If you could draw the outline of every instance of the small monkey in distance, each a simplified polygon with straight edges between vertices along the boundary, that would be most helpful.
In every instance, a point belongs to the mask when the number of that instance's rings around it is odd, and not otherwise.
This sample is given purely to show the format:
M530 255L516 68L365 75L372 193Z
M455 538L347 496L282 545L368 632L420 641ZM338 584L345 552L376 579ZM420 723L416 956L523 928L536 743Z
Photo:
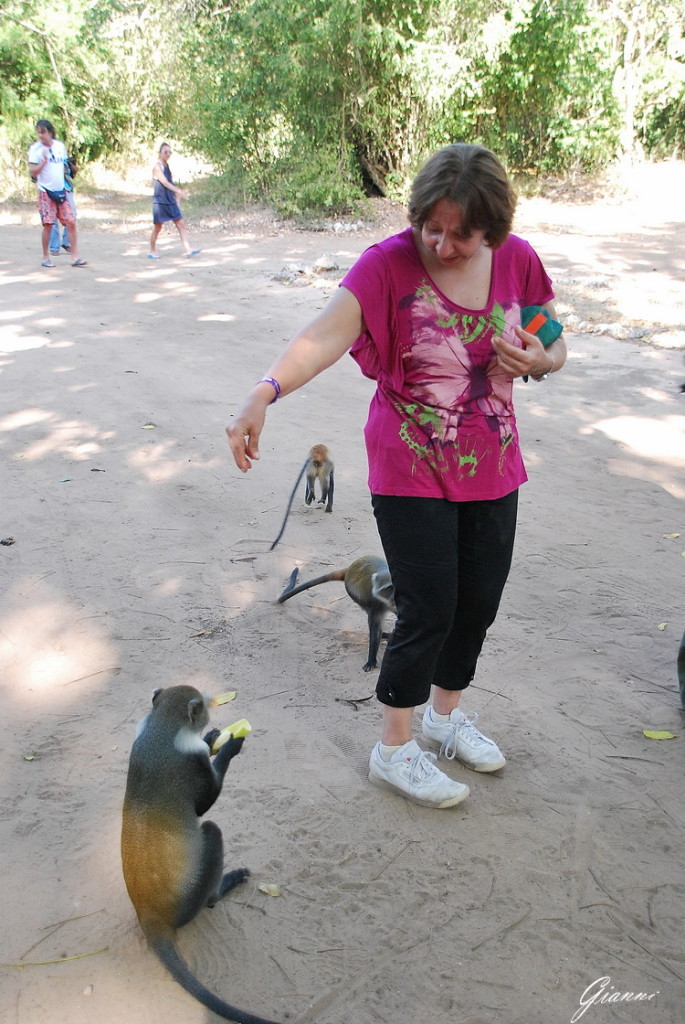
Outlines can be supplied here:
M230 760L241 751L244 739L231 736L211 761L210 750L219 730L210 730L203 739L201 732L210 721L205 697L192 686L180 685L154 691L151 711L139 724L130 757L122 823L121 846L123 872L127 889L148 943L175 980L198 1001L218 1015L237 1024L276 1024L224 1002L196 978L181 957L176 941L176 930L194 919L205 906L210 907L250 875L244 867L223 874L223 842L220 828L212 821L199 821L219 796Z
M320 504L326 504L325 512L332 513L334 485L334 465L329 456L329 449L324 444L316 444L311 448L306 465L306 478L305 501L308 506L315 500L315 483L318 479L321 492Z
M318 479L321 492L320 504L326 504L325 512L332 513L334 486L334 465L330 457L329 450L325 444L315 444L311 449L302 467L291 492L284 517L278 535L270 546L270 550L274 549L284 533L294 497L303 475L306 474L305 503L310 506L315 499L315 484Z

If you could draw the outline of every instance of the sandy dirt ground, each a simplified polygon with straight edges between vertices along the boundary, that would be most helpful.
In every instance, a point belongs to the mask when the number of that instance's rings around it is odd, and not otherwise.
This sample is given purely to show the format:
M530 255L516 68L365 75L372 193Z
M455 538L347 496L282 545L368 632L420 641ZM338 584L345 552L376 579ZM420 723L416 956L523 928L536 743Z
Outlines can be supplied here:
M0 702L4 727L0 837L4 878L0 951L0 1019L7 1024L208 1024L216 1019L177 986L147 949L122 883L119 852L120 815L130 745L154 688L189 681L211 695L235 688L237 700L214 713L218 726L246 716L254 727L210 816L224 829L227 865L250 867L251 880L181 932L181 948L198 976L215 992L252 1012L293 1024L564 1024L681 1024L685 1021L684 726L674 664L685 621L685 327L685 191L681 166L677 191L668 175L620 199L582 203L533 200L521 204L516 228L536 245L556 283L570 351L566 369L543 384L517 384L519 420L530 480L522 491L519 537L510 581L466 705L506 752L507 767L488 777L449 764L447 771L471 786L471 798L452 811L428 811L370 786L365 772L381 719L372 674L364 674L367 622L337 583L277 605L276 599L293 567L312 577L380 550L368 499L362 429L372 388L349 357L270 411L259 465L244 478L230 460L223 428L241 399L296 328L315 314L359 252L393 225L301 234L270 221L188 226L201 255L185 260L174 232L163 233L158 264L146 259L149 225L96 197L81 200L83 270L61 255L52 271L40 267L39 231L32 206L6 211L0 226L0 576ZM337 464L334 514L296 501L283 541L270 552L295 477L311 443L328 443ZM339 267L319 274L305 270L328 253ZM671 731L672 740L646 739L644 729ZM280 897L260 891L261 883L279 886Z

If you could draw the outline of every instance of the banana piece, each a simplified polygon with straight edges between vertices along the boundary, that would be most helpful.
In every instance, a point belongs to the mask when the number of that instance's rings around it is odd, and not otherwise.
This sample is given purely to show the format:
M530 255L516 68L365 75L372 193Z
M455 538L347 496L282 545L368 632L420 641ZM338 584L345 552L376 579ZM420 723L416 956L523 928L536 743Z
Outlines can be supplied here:
M213 707L225 704L235 699L237 695L237 691L229 691L212 697L209 702L209 706Z
M246 736L252 731L252 727L247 719L242 718L222 730L217 737L214 742L211 749L211 753L214 754L226 743L231 736L238 738Z

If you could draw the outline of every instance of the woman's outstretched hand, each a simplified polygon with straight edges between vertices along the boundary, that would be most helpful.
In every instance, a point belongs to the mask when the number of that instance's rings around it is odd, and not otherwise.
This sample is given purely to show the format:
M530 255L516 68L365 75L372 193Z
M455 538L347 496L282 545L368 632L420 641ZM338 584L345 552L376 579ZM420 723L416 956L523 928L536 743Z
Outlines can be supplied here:
M252 462L259 460L259 440L265 421L266 411L270 398L252 391L240 410L230 421L226 428L229 444L237 467L245 474L252 466Z

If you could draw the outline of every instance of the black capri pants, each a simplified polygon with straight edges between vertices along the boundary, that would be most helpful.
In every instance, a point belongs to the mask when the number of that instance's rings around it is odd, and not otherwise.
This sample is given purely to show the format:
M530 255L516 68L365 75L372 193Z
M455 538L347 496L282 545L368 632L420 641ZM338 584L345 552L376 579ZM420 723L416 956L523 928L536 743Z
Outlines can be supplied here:
M428 700L432 683L447 690L463 690L473 678L486 633L495 618L511 564L516 527L518 490L495 500L456 502L436 498L372 495L372 506L393 584L398 619L382 661L376 691L380 703L399 708L419 706Z

